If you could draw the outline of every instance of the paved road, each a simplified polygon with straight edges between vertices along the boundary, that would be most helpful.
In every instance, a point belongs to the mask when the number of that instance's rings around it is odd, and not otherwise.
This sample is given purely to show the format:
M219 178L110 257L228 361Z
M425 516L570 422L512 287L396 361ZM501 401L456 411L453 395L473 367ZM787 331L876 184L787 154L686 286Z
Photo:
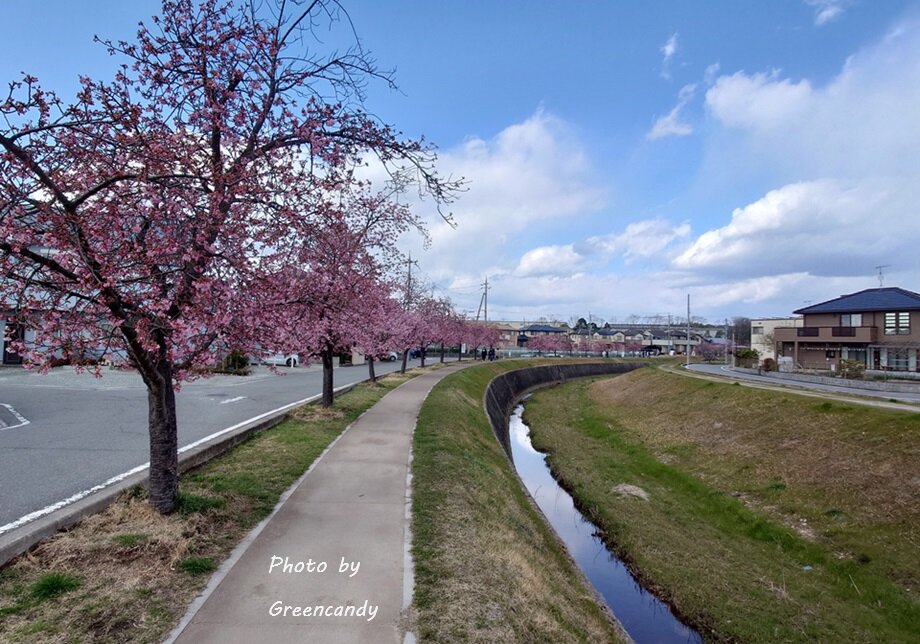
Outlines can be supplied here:
M809 383L766 376L760 376L732 370L728 367L723 365L703 364L690 364L689 370L730 378L737 380L756 382L776 386L781 386L829 392L836 394L854 396L864 396L886 400L896 400L911 403L920 403L920 393L904 393L861 389L816 383Z
M0 533L7 531L21 517L63 500L149 461L146 390L137 374L108 372L99 380L87 374L77 375L68 368L57 369L45 376L18 369L0 369ZM248 377L219 376L185 384L177 397L180 447L238 423L321 392L321 368L317 365L305 368L280 368L280 375L259 367ZM368 378L366 366L336 368L335 385L340 386ZM398 369L399 362L376 364L378 375Z

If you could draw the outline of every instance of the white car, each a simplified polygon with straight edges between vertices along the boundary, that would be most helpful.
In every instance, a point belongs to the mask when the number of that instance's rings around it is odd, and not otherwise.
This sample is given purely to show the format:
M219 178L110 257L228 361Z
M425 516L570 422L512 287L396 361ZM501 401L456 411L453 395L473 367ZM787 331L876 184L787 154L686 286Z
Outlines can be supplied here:
M391 362L396 361L400 358L400 354L398 352L394 351L389 351L387 355L386 360Z
M260 358L260 362L264 364L279 366L295 367L299 366L299 356L295 354L286 355L282 354L276 354L274 355Z

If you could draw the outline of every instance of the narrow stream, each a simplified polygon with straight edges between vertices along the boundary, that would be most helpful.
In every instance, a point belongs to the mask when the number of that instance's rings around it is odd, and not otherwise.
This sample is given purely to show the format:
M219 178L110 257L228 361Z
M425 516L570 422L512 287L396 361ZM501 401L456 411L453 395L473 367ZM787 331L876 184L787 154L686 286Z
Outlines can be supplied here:
M525 486L586 576L605 600L612 612L637 644L702 642L700 635L679 621L667 605L642 588L621 561L608 550L599 536L596 526L583 516L575 506L572 497L560 487L551 474L543 453L537 451L531 444L529 427L522 421L523 405L517 405L510 419L509 430L514 465Z

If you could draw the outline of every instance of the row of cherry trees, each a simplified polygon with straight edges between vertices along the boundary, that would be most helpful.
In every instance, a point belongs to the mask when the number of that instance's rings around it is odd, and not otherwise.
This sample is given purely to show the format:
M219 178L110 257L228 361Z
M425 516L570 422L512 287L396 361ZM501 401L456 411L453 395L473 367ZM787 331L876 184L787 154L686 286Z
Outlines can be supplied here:
M10 84L0 101L0 298L39 331L36 346L26 358L43 367L54 357L72 358L109 353L127 355L147 386L150 447L150 503L163 514L175 510L178 492L176 388L229 347L256 354L267 347L320 356L325 366L337 350L357 344L372 355L387 348L454 338L438 326L412 318L422 310L401 311L391 295L396 238L422 224L400 201L407 188L415 188L439 209L451 201L460 184L437 175L433 150L422 142L408 139L363 111L363 89L369 81L391 79L379 71L357 41L347 50L326 53L313 35L321 24L338 19L343 10L336 0L257 2L253 0L164 0L161 14L139 28L135 42L102 42L124 64L109 82L85 77L74 101L64 101L28 74ZM371 161L387 169L387 183L373 186L359 179L355 171Z
M542 353L575 353L598 354L606 352L610 353L637 352L642 350L643 346L640 342L633 341L625 342L614 342L603 340L587 339L577 344L566 334L548 334L531 338L528 342L528 348Z

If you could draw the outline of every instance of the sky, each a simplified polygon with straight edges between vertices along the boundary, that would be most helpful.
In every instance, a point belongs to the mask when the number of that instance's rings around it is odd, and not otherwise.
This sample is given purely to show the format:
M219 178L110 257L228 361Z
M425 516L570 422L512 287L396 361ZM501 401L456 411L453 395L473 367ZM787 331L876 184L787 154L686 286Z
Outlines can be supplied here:
M428 219L432 243L426 248L417 237L402 240L418 264L412 270L462 311L477 315L484 279L489 278L488 319L625 321L632 316L685 316L689 294L692 315L716 322L733 317L783 317L799 308L867 288L883 285L920 290L920 0L751 0L667 1L467 0L463 2L343 0L354 29L381 69L393 70L398 92L381 83L368 86L366 109L411 137L424 137L438 146L440 173L466 179L466 189L451 207L456 228L443 223L428 200L416 206ZM159 11L153 0L0 1L5 36L0 42L0 80L11 80L24 70L67 97L80 74L108 79L116 63L92 37L132 38L138 22ZM318 30L323 46L333 46L336 35Z

